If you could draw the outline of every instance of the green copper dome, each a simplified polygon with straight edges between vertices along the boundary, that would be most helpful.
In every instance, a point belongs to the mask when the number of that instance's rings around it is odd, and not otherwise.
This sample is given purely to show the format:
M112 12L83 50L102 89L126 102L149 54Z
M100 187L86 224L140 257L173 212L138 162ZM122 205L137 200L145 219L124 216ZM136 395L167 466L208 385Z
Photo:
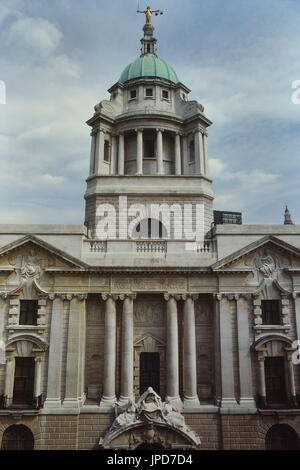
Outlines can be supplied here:
M175 72L172 67L168 65L165 61L153 55L145 55L138 58L132 63L127 66L122 73L120 77L119 82L124 83L132 79L144 77L154 77L166 79L176 84L179 82L178 78Z

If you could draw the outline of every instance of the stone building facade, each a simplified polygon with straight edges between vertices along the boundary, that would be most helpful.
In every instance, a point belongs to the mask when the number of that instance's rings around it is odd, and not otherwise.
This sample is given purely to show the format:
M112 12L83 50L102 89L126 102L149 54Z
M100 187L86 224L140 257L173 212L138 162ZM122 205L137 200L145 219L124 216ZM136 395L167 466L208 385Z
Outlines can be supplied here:
M144 27L141 56L124 70L118 82L109 89L110 99L96 104L94 116L86 122L91 128L90 172L87 180L85 225L0 225L0 397L0 444L1 448L68 449L240 449L297 448L300 432L299 404L300 380L296 342L300 337L300 227L290 223L276 226L248 225L213 225L213 196L207 147L207 128L213 123L205 116L203 105L188 99L189 89L179 81L175 71L157 56L153 26L147 22ZM113 218L106 239L99 236L104 216ZM191 227L196 227L196 242L190 242L187 235ZM155 205L155 215L149 205Z

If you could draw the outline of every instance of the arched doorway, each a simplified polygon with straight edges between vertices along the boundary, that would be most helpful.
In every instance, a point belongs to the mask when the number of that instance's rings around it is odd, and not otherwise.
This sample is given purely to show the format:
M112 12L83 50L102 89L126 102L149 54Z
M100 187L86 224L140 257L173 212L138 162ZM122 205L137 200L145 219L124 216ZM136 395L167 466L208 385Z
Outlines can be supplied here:
M266 436L266 450L300 450L299 442L299 438L296 432L293 428L286 424L276 424L269 429Z
M34 438L32 433L30 429L23 425L13 425L8 427L3 434L1 450L34 450Z
M157 451L161 451L165 450L163 446L157 443L143 443L139 445L138 445L135 450L146 450Z

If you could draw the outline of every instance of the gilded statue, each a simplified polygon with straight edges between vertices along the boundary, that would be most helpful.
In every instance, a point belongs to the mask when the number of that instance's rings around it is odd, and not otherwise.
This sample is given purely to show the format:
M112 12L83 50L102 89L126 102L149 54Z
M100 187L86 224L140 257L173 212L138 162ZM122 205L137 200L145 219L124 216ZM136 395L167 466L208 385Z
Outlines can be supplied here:
M147 6L147 10L141 11L143 10L137 10L137 13L142 13L146 15L146 25L150 25L153 30L153 24L152 26L151 19L152 13L158 14L158 13L162 14L164 13L160 10L151 10L150 6Z

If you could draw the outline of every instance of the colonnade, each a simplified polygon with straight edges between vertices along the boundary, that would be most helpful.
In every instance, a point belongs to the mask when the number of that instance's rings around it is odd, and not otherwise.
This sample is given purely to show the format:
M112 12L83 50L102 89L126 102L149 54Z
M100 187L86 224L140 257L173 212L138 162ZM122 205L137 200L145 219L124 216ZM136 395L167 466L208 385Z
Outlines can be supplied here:
M120 132L112 134L101 128L98 130L94 130L91 134L92 138L90 162L90 176L107 174L116 175L125 175L125 132ZM198 175L208 176L207 132L202 128L198 127L192 132L195 146L195 162L191 162L195 164L195 174ZM174 174L178 176L184 174L184 160L188 161L188 147L187 142L190 138L190 134L183 134L179 132L173 132L174 140L174 163L175 167ZM155 128L156 138L156 175L164 175L164 167L163 136L165 129L161 128ZM136 138L136 175L143 175L143 152L144 128L135 128ZM109 152L110 154L109 171L105 171L104 167L108 162L104 162L104 150L105 140L109 141Z
M119 298L123 302L122 313L121 352L121 383L119 402L122 406L130 400L134 400L133 363L134 352L133 335L133 303L136 297L134 294L103 294L102 298L105 302L105 327L103 393L100 404L103 409L113 407L117 399L116 393L116 302ZM166 399L173 402L181 403L179 391L179 356L177 303L181 298L184 302L184 344L183 348L184 378L184 407L199 407L199 401L197 393L196 347L194 301L197 296L193 295L181 295L165 294L166 306L166 336L167 340L166 349Z

